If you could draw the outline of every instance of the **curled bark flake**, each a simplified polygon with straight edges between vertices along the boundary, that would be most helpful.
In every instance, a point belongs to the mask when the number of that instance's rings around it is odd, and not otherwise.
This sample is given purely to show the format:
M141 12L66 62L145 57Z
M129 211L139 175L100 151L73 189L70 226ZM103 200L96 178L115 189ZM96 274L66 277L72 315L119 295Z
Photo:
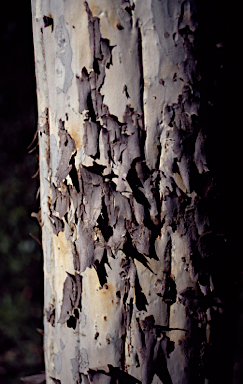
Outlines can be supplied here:
M176 302L177 292L175 283L171 276L170 276L166 273L163 274L163 278L162 280L158 279L155 283L154 290L157 295L163 298L163 301L170 305Z
M137 202L137 201L132 195L131 197L132 203L133 205L135 218L138 224L141 225L143 223L145 216L145 210L143 205Z
M109 45L109 40L107 39L101 38L101 48L103 59L102 57L102 62L105 67L109 68L112 63L112 56L111 54L113 47Z
M97 105L96 103L97 109L97 113L99 118L103 118L102 117L109 114L109 110L107 106L108 105L103 104L103 100L104 96L103 96L99 93L97 93L96 95Z
M53 208L54 208L55 211L59 213L59 218L62 219L63 217L68 211L69 206L70 198L69 192L67 186L63 183L61 183L61 192L56 189L56 200Z
M99 67L96 69L97 79L96 86L97 92L99 92L104 82L105 78L105 74L106 68L109 68L111 63L112 63L112 57L111 52L113 48L109 45L109 41L110 40L101 38L100 44L100 48L102 53L102 60L97 60L96 65Z
M115 211L117 208L117 212L120 211L118 215L119 215L119 218L123 217L126 221L131 222L132 222L132 215L131 208L129 202L129 200L125 197L123 197L120 193L116 193L115 196Z
M98 162L102 164L105 164L109 169L110 159L110 151L109 134L105 128L101 127L99 137L99 152L100 154Z
M102 121L103 127L105 127L109 133L109 142L112 143L116 141L119 141L121 137L121 129L119 124L115 116L109 115L102 117Z
M103 287L107 282L107 274L105 266L105 262L108 266L109 265L107 257L107 251L106 253L103 245L103 247L98 245L94 252L95 254L94 256L96 259L93 265L97 273L98 278L100 283L100 286ZM105 256L104 254L105 252Z
M130 232L130 234L132 241L136 248L139 253L149 256L150 252L150 247L151 231L147 227L143 225L139 225L136 229L132 229Z
M134 114L133 110L128 107L130 106L126 106L126 108L123 119L124 124L123 128L123 132L127 134L127 135L131 135L131 134L135 133L135 132L137 128L135 124L134 125L134 121L133 114Z
M90 16L90 21L92 24L93 28L93 32L94 50L94 59L102 59L101 46L100 41L101 43L101 36L100 32L99 19L95 17L92 17L92 21ZM95 63L93 63L94 68L95 67ZM89 32L91 31L91 28L90 27Z
M153 315L150 316L147 316L144 320L140 320L137 318L137 323L135 329L136 350L138 355L140 366L141 364L142 382L144 384L151 384L153 380L155 373L159 378L164 383L172 384L172 380L168 370L166 358L167 354L167 350L165 356L164 349L163 336L161 337L161 331L163 335L164 331L162 327L156 326L155 321Z
M142 310L146 311L146 307L148 304L146 297L143 292L141 287L137 273L137 269L134 260L134 255L139 255L135 258L144 265L152 272L145 257L133 251L127 242L124 247L123 250L127 257L127 258L122 260L121 267L123 267L124 273L122 271L121 276L125 277L127 281L126 292L127 292L126 305L132 305L134 298L137 310L142 311ZM131 314L127 311L127 319L129 319L129 325L131 320Z
M120 333L121 333L120 337L124 336L128 330L131 325L132 316L134 309L140 311L146 311L146 306L148 303L140 285L137 273L137 268L132 257L127 256L127 257L122 259L120 265L122 269L120 273L121 281L122 282L121 289L119 293L119 297L121 297L121 316L122 314Z
M56 174L56 177L58 181L59 182L63 181L67 176L71 170L72 169L72 165L70 165L70 160L72 156L75 152L76 150L74 142L70 135L67 132L63 126L64 122L60 121L59 131L60 143L59 145L61 154L59 163Z
M91 89L91 98L93 107L89 106L90 116L95 122L96 117L101 117L108 114L108 108L103 105L103 98L99 91L104 83L105 75L105 70L109 67L112 62L111 50L114 48L109 45L109 40L101 38L101 35L99 22L99 18L93 17L87 2L85 2L86 11L88 16L88 24L89 36L91 52L91 58L90 67L94 69L89 76Z
M82 197L84 213L83 211L83 219L86 224L91 226L95 226L98 218L101 212L102 206L102 199L103 193L102 189L103 183L103 178L99 175L95 173L90 171L84 167L80 166L78 173L80 188L82 192L83 197Z
M79 222L79 233L78 238L75 243L75 249L79 258L80 271L83 272L89 267L93 266L97 261L100 266L103 260L104 252L107 246L101 231L98 227L93 228L90 224L90 220L86 218L84 214L84 221ZM94 221L96 222L96 218Z
M80 264L80 272L84 272L87 268L92 266L95 260L94 259L94 246L93 233L93 229L90 227L85 227L83 223L81 222L80 221L79 228L79 236L75 244L76 244L76 249L79 256Z
M200 129L195 144L194 160L197 167L199 173L201 174L204 172L210 171L209 170L207 166L205 151L205 137Z
M91 101L89 106L89 110L88 114L93 121L96 121L96 119L98 116L98 112L97 107L98 103L96 87L97 78L96 74L94 70L92 70L89 76L90 84L91 88L91 92L90 97Z
M126 221L131 222L132 218L131 208L129 204L128 199L117 192L113 192L112 197L111 204L108 205L108 214L110 218L109 224L113 227L113 235L109 239L108 244L115 253L116 253L118 249L123 249L123 246L126 240Z
M76 188L75 187L69 186L69 189L70 199L73 205L73 217L75 212L76 213L76 217L79 218L80 218L83 212L82 198L82 194L78 192Z
M56 236L57 236L59 232L63 232L64 230L64 224L63 220L62 220L55 216L51 214L49 218L52 226L53 232Z
M112 228L109 224L109 220L108 211L107 207L105 203L105 198L103 195L102 200L102 210L100 215L97 221L98 222L98 226L106 242L107 241L108 241L110 237L111 237L113 233L113 229ZM104 192L105 194L105 191Z
M49 323L50 321L50 323L54 328L55 326L55 307L52 303L49 307L49 309L45 310L46 318Z
M81 298L82 288L82 277L76 273L73 275L67 272L67 276L64 283L63 290L63 300L62 302L60 318L59 317L58 323L64 324L67 320L68 321L73 314L75 309L79 307L80 309L81 305L81 301L80 303Z
M102 59L100 47L100 42L101 38L99 24L99 20L97 17L93 17L90 9L87 2L85 2L86 11L88 16L88 24L89 36L91 51L91 59L90 66L91 68L95 66L95 59Z
M98 149L98 142L99 132L100 128L98 124L93 122L85 121L84 124L83 144L84 151L87 156L96 157Z
M110 227L113 227L115 224L117 220L117 209L115 209L115 198L116 192L111 188L110 188L108 183L105 183L104 186L104 201L107 211L108 219L108 223Z
M171 268L171 240L169 232L164 228L162 231L161 236L158 237L155 242L155 251L158 257L162 260L163 264L162 263L164 272L169 273Z
M86 184L88 185L87 188L91 187L90 186L90 185L97 186L102 186L103 184L103 179L101 175L103 167L102 166L92 167L85 167L81 165L80 166L78 172L79 182L80 180L80 185L82 185L82 189L85 194L85 190Z
M50 184L51 194L51 207L53 211L55 208L56 201L59 194L59 192L55 185L52 183Z
M87 71L85 67L84 67L81 74L81 78L77 77L76 76L76 81L78 89L79 105L79 111L80 115L83 111L88 111L90 106L91 100L91 89L88 72Z
M173 178L175 182L179 189L185 193L187 193L187 190L183 182L182 178L180 174L176 172L176 173L173 174Z
M181 178L186 189L186 191L190 193L191 191L191 160L189 156L183 155L180 161L179 163L178 161L178 166L180 173Z
M183 104L174 104L173 107L173 109L175 113L174 119L174 123L178 129L180 129L187 132L191 132L193 129L190 116L189 116L185 113Z
M116 225L113 229L113 235L109 238L108 243L109 246L114 254L116 254L118 250L122 250L126 241L126 230L124 224L124 219L121 219L120 221L119 219Z
M122 135L121 140L122 144L119 148L120 150L119 157L121 154L121 164L119 168L119 172L117 184L117 190L121 192L131 192L127 187L127 182L126 184L128 173L134 160L141 157L140 140L140 129L137 121L138 117L131 108L127 105L123 120ZM116 156L119 160L118 154Z
M148 202L150 207L149 209L150 217L153 223L157 226L159 223L159 214L157 204L157 200L155 194L155 193L157 189L155 184L157 183L152 174L152 178L151 176L145 181L143 186L144 188L144 193L146 198Z
M161 220L165 222L165 227L171 226L174 217L174 213L177 208L173 199L169 196L165 196L165 197L162 202L162 207Z
M90 223L90 225L95 225L98 218L101 212L102 206L102 194L103 196L102 188L98 186L93 186L92 191L90 196L86 195L85 196L84 202L85 208L84 220L87 221L87 219Z

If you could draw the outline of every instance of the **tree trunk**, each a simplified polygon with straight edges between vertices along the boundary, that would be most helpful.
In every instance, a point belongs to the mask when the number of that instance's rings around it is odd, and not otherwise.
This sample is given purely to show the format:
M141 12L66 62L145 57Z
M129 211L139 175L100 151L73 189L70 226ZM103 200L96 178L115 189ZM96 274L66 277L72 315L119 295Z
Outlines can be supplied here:
M230 364L221 359L226 350L218 343L223 314L222 301L217 283L220 279L213 260L215 249L221 249L225 239L213 230L210 212L214 199L214 183L206 162L204 120L201 116L205 108L201 85L203 80L197 55L200 28L194 1L146 0L134 1L110 0L97 1L57 0L50 1L32 0L33 26L38 104L38 124L40 155L40 180L41 218L44 258L45 298L44 311L46 383L78 383L112 384L117 383L172 384L227 382ZM216 353L222 365L217 365Z

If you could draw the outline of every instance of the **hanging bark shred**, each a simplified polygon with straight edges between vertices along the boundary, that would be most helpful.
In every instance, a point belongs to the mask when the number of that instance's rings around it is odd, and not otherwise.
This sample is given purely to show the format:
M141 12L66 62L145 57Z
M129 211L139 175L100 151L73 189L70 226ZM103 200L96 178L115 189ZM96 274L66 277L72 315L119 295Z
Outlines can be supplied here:
M21 378L20 380L25 383L32 384L43 384L47 381L45 380L46 378L45 373L40 373L42 374L33 375Z

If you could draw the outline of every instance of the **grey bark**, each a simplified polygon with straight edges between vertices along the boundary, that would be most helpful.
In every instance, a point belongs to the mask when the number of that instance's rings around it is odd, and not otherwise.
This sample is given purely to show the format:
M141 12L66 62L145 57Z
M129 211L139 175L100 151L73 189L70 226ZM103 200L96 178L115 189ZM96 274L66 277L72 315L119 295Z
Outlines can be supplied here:
M205 133L200 122L201 100L200 87L201 75L198 67L195 46L198 28L197 15L194 2L147 0L141 1L51 1L32 0L33 26L37 83L40 157L40 181L45 284L45 359L47 383L119 383L166 384L209 383L210 376L207 366L212 343L214 318L219 319L223 311L222 301L215 287L213 272L210 266L216 235L212 230L208 210L213 184L205 153Z

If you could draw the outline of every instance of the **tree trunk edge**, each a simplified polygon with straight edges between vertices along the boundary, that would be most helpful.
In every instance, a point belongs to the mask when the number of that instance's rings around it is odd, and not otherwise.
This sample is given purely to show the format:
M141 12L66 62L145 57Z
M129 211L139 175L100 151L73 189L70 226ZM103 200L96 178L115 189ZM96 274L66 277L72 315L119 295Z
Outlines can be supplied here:
M100 52L96 43L92 56L90 73L82 72L76 79L79 89L79 111L83 125L82 138L83 146L81 152L77 145L79 134L72 131L69 115L63 110L59 125L50 116L50 107L55 106L53 95L48 86L48 71L45 67L46 56L40 54L39 41L34 32L37 75L43 80L37 79L38 93L41 186L43 233L45 265L45 298L46 362L48 375L60 381L65 380L63 361L71 356L72 380L86 382L87 377L97 383L107 383L117 376L117 367L107 363L107 368L90 366L86 356L86 347L79 347L86 329L84 308L88 305L81 304L84 287L91 288L88 279L101 291L110 292L109 279L115 278L106 271L113 256L120 252L114 271L123 266L126 284L119 282L130 299L133 307L133 317L129 319L130 304L126 302L117 319L126 318L125 323L117 331L126 346L121 355L125 357L133 346L128 341L129 337L136 345L133 364L138 360L141 367L141 372L127 364L119 358L115 363L131 373L129 378L121 377L117 380L132 380L133 376L141 379L143 384L152 382L155 373L164 382L188 383L208 377L209 383L226 382L230 379L229 347L232 343L231 333L225 334L225 329L234 322L231 311L235 309L230 298L234 276L228 265L229 244L220 224L221 212L222 200L216 207L214 204L221 178L215 183L215 175L210 171L214 166L214 159L210 158L212 167L206 159L210 146L204 148L206 136L210 136L210 118L216 119L211 100L206 100L211 90L198 87L205 97L199 102L198 92L193 89L196 73L193 55L186 59L183 70L178 71L188 85L182 89L178 103L165 102L163 108L163 135L167 130L170 140L174 140L174 153L162 156L162 143L156 158L150 151L158 142L156 129L152 128L150 136L145 128L147 122L153 124L153 118L146 114L142 115L128 106L121 121L110 112L107 106L100 101L101 92L93 88L94 80L102 85L104 81L96 71L96 66L107 66L112 55L112 48L103 37L99 25L100 21L86 2L85 6L88 17L89 45L99 36ZM144 312L147 305L146 287L141 276L146 276L151 279L148 261L147 237L153 240L152 252L163 259L160 265L162 273L153 283L157 299L162 298L163 325L155 323L156 315ZM113 133L121 137L130 136L124 143L132 160L127 170L122 158L120 171L125 171L125 180L119 173L115 191L105 180L109 174L109 162L105 157L104 146L115 142L110 137ZM191 1L181 5L180 38L184 37L183 47L192 55L192 36L196 30L196 24L192 16ZM34 21L42 26L43 43L41 48L50 56L45 40L51 33L55 34L55 23L68 40L68 27L64 20L44 11L43 16ZM74 207L76 218L86 218L82 208L85 199L101 214L87 216L96 232L94 240L89 228L81 222L77 224L64 216L70 214L70 204ZM110 225L112 218L104 225L105 214L114 215L106 198L108 192L114 204L117 199L119 212L125 212L125 233L116 224ZM181 349L183 354L184 374L175 374L172 382L172 351L167 355L167 347L172 333L176 347L174 353L178 361ZM179 317L183 305L190 314L185 316L184 322L195 334L190 339L184 338L176 317L170 318L169 308L175 308ZM161 374L158 366L152 368L141 340L145 340L145 345L152 345L161 363L165 359L167 366ZM59 262L57 257L60 244L71 255L66 262L61 254L60 262L67 265L53 283L52 270ZM175 260L188 268L189 284L185 288L180 282L179 272L167 260ZM67 339L77 331L82 336L75 339L73 350L64 354L61 342L63 333ZM141 201L135 178L141 175L144 195L150 206L149 210ZM94 168L94 158L98 160L95 141L104 155L100 165L107 169L105 176L99 167ZM200 112L210 117L206 119L199 116L197 124L189 125L187 116L197 116L200 103ZM64 80L64 87L57 94L63 93L65 99L74 70ZM90 186L98 201L93 202L85 191L85 183ZM181 250L181 237L187 252L181 257L175 256L175 248ZM82 247L93 242L92 250L85 249L91 260L84 259ZM158 170L163 173L163 191L157 187L161 180L158 176ZM201 377L196 378L193 365L201 368ZM65 65L70 65L61 52L56 54ZM191 239L194 239L193 252L198 258L191 260ZM131 216L130 209L135 217L135 226L128 224ZM189 143L194 139L195 151L191 154ZM158 202L158 195L163 195L162 210ZM89 269L93 264L99 281ZM117 31L125 29L122 23L117 23ZM135 142L137 148L134 154L129 153ZM124 88L124 93L129 101L129 88ZM89 329L92 338L100 332ZM150 186L145 183L150 170ZM201 339L200 345L195 343L195 335ZM121 134L124 125L131 130ZM146 88L146 80L137 79L139 85L144 82ZM135 12L131 3L128 14ZM145 210L150 221L145 223ZM89 110L88 120L85 113L87 105ZM139 97L133 103L139 107ZM178 123L184 139L178 133ZM114 234L115 230L119 239L119 246ZM100 247L106 250L100 257ZM189 365L192 374L185 373ZM32 6L35 10L38 4L33 1ZM176 332L181 332L181 336L177 340ZM229 286L225 287L224 281L229 280ZM152 96L148 91L143 98ZM114 233L108 238L111 227ZM54 342L59 337L59 346ZM152 257L149 262L156 264ZM167 140L162 134L160 139ZM110 136L107 143L107 131ZM166 162L172 162L168 168ZM114 110L119 109L114 103ZM223 307L226 314L221 314Z

